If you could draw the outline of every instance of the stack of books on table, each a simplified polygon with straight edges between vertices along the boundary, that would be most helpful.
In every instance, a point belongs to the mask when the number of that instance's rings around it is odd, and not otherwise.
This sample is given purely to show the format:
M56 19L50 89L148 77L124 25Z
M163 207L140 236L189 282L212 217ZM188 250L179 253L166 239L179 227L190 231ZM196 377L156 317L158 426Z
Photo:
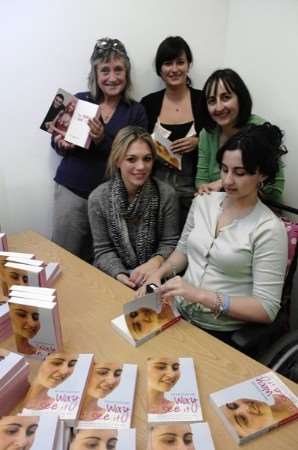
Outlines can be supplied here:
M39 415L25 416L21 415L13 416L4 416L0 418L0 436L2 439L0 443L4 443L3 449L7 449L54 450L67 450L67 448L64 436L64 426L57 414L45 414L38 416Z
M214 450L214 446L208 424L203 422L202 410L199 396L194 363L192 358L182 357L178 358L170 357L156 357L147 359L147 376L148 420L149 425L148 450L159 450L165 442L171 442L174 448L189 448L197 450L203 448L206 450Z
M26 286L13 285L10 289L8 302L12 327L16 343L17 351L26 355L30 355L38 359L45 359L48 354L57 351L61 351L63 347L61 324L59 316L58 304L55 289Z
M7 414L21 401L29 388L28 376L29 374L29 366L22 355L0 348L0 416Z
M153 292L124 304L123 309L123 314L115 318L111 322L113 328L133 346L138 346L155 336L176 323L181 317L174 304L165 304L160 301L158 289Z

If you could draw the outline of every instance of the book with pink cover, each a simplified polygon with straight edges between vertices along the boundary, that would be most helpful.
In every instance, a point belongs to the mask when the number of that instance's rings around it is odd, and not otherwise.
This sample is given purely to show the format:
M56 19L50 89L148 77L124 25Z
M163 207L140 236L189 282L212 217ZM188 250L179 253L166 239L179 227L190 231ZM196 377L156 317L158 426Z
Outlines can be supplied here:
M206 422L200 423L170 424L160 425L156 425L149 430L147 450L174 449L207 450L215 450L214 445L209 426Z
M203 420L194 364L193 359L184 357L179 358L171 357L157 357L155 358L148 358L147 365L147 392L148 422L152 424L172 423L181 422L195 422Z
M76 449L102 449L107 450L111 449L120 450L136 450L136 429L107 429L109 428L101 429L84 429L77 427L73 434L72 438L71 438L69 450Z
M81 100L62 89L59 89L56 94L49 110L40 128L54 135L60 135L68 142L81 147L88 149L91 143L90 130L88 124L88 120L95 117L99 117L100 109L98 105L84 100ZM63 101L57 109L57 115L50 114L50 112L54 107L59 95L63 97ZM48 116L50 120L46 120Z
M137 373L137 365L133 364L99 361L95 361L92 368L85 394L80 414L78 428L129 428L131 424Z
M69 426L73 426L75 422L78 418L84 394L93 360L93 354L83 354L61 352L50 354L41 364L38 372L32 383L24 404L23 414L32 415L47 412L56 412L60 417Z
M56 351L61 351L63 346L58 308L57 302L53 301L36 300L31 298L11 297L8 302L10 310L10 314L14 336L16 343L17 351L28 356L39 359L45 359L48 354Z
M140 345L166 329L176 323L181 317L174 304L170 305L168 304L160 303L158 291L151 294L136 299L124 305L123 309L125 313L111 320L112 327L123 337L130 343L135 346Z
M0 416L4 415L9 414L12 409L23 399L29 388L29 383L28 379L29 373L29 364L25 362L23 366L10 372L10 376L6 383L0 386Z
M298 418L298 398L280 379L274 372L268 372L253 378L252 378L210 394L210 398L211 402L227 429L239 445L248 441L271 430Z

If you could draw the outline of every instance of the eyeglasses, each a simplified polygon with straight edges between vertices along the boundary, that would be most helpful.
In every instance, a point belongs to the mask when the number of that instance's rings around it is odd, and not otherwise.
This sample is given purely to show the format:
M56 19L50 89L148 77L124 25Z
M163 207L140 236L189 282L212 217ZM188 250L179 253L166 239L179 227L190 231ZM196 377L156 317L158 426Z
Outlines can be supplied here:
M95 45L93 53L92 58L100 56L109 51L114 51L123 55L127 56L126 50L123 44L117 39L106 38L102 38L97 41Z

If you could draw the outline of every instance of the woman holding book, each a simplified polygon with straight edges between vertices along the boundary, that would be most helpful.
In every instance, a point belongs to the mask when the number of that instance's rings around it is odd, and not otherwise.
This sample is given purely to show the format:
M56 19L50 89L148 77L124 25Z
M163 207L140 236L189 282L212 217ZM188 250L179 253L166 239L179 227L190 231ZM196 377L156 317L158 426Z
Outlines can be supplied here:
M80 416L80 420L92 421L101 418L106 411L104 407L98 405L99 400L104 398L112 392L120 383L122 371L122 364L106 362L102 363L94 363L91 376L88 384L86 393L84 397L83 404Z
M178 211L175 193L172 187L151 176L155 155L155 146L149 133L140 127L128 126L119 131L113 143L108 163L108 173L112 178L94 190L90 196L88 204L90 224L92 233L94 246L95 266L131 288L136 288L142 285L151 273L158 268L174 249L178 239Z
M150 429L148 450L196 450L194 444L193 439L193 435L190 424L169 424L163 425L154 426Z
M27 409L39 410L48 408L55 402L55 398L48 396L48 390L51 389L56 388L59 384L63 382L72 375L77 359L77 354L60 353L53 353L47 356L47 358L42 363L27 395L25 403Z
M0 450L30 450L34 442L35 434L38 427L39 417L33 416L4 416L0 418Z
M258 192L267 183L274 182L282 154L286 152L282 146L282 134L278 127L267 123L261 125L250 125L231 137L220 149L217 155L224 192L213 192L209 195L197 196L194 200L182 235L176 249L162 266L148 279L148 283L160 284L161 279L185 270L183 277L175 276L164 284L160 291L165 301L169 301L175 297L182 316L193 324L200 327L226 342L231 343L231 334L246 322L270 323L274 320L279 309L287 261L288 246L286 230L279 218L258 198Z
M85 450L89 449L100 450L117 450L118 432L116 429L80 429L75 432L75 435L70 446L69 450Z
M177 169L160 158L156 161L154 174L160 179L172 185L176 190L179 200L180 229L182 230L195 190L195 173L198 155L197 151L198 135L202 127L199 115L199 105L201 98L201 91L192 88L189 72L193 59L191 49L185 40L179 36L170 36L161 42L156 53L155 62L156 73L164 81L165 89L149 94L141 100L147 113L149 124L149 130L157 141L160 135L172 142L171 151L182 158L182 170Z
M91 237L87 209L87 200L90 193L103 182L107 163L113 139L119 130L128 125L137 125L147 128L147 120L143 106L131 99L129 95L130 82L130 61L124 46L118 39L104 38L96 42L91 58L91 68L89 76L89 91L76 94L76 98L100 105L100 118L89 119L90 135L92 139L89 149L83 149L67 142L63 138L63 132L52 137L52 145L56 152L63 157L56 174L55 179L56 184L55 189L54 216L53 241L60 245L74 254L89 261L93 259Z
M228 139L239 131L243 127L249 124L254 124L258 125L266 122L262 118L256 115L252 114L252 100L248 89L244 82L238 74L231 69L223 69L214 71L204 84L202 99L200 105L200 114L201 122L204 128L200 133L199 140L199 155L196 178L196 182L199 194L208 193L222 190L223 186L223 182L220 176L220 168L216 157L218 150ZM263 188L259 189L259 195L265 198L280 201L283 192L285 179L284 176L283 165L280 164L274 181L265 184Z
M165 397L165 393L171 390L180 378L180 364L178 359L164 357L162 358L149 358L147 363L148 385L148 413L157 414L169 413L175 405L175 402L169 400Z
M35 354L37 350L34 346L30 344L30 340L37 334L40 329L39 311L37 307L30 306L26 305L16 304L10 303L10 313L11 321L16 343L17 351L21 353L28 354Z

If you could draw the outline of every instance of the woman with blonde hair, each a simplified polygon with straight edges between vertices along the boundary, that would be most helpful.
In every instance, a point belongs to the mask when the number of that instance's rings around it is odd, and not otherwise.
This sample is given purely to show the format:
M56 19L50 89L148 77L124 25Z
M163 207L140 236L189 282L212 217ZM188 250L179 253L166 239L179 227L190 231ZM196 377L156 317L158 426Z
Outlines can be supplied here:
M94 246L95 266L133 289L142 285L151 273L158 268L174 249L178 238L178 214L176 197L173 188L151 176L155 155L155 146L149 133L142 128L133 126L128 126L119 131L113 143L108 163L108 173L112 178L94 190L90 196L88 202L89 216Z

